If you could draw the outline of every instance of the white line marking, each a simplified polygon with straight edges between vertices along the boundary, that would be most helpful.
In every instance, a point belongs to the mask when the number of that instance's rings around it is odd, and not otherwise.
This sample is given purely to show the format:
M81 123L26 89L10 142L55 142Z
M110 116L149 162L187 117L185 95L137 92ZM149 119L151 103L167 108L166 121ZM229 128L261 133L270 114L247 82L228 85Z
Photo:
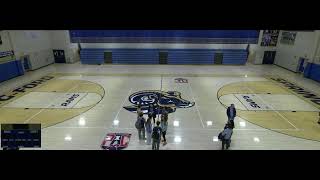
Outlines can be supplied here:
M132 89L131 87L128 93L126 97L125 95L125 97L115 117L113 120L116 118L118 118L118 116L123 107L123 106L125 102L129 96L132 90ZM119 129L120 130L124 128L112 127L112 126L111 124L109 128L107 126L107 124L106 124L102 127L92 127L98 129L117 129L117 130ZM103 136L98 140L104 141L102 140L106 137L106 133L103 133ZM82 127L85 128L91 128L89 127ZM135 128L131 128L129 129L133 129ZM75 127L78 128L80 127Z
M273 111L275 112L281 117L285 120L292 126L297 130L300 130L295 126L286 118L282 115L276 110L273 108L274 107L264 101L258 94L256 94L258 98L262 101L264 102L262 103L266 103L265 104L270 106ZM254 93L250 88L246 86L247 90L248 89L253 95Z
M84 100L84 96L85 97L89 94L87 92L89 91L85 91L85 95L78 100L71 108L74 108L83 98Z
M244 107L248 110L249 110L242 102L237 96L236 97L234 93L233 95Z
M189 86L189 87L194 103L195 101L195 106L198 113L199 118L201 122L203 128L205 128L202 118L200 112L198 108L198 106L195 100L191 85L191 84L190 80L189 83L188 82Z
M126 95L123 101L120 106L120 107L114 119L113 120L117 119L120 112L123 108L123 106L125 103L127 99L130 95L131 91L132 93L132 89L131 87L127 95L127 97ZM104 127L106 127L105 125Z
M126 130L132 130L136 131L136 129L134 128L126 128L106 127L102 127L98 126L94 127L77 127L79 126L74 127L70 126L71 127L50 127L48 128L59 129L109 129ZM259 129L240 129L242 128L236 129L235 127L234 131L268 131L272 130L277 131L300 131L304 129L267 129L263 128ZM173 131L188 131L192 130L197 131L219 131L223 130L223 128L217 129L219 128L185 128L183 129L176 129Z
M161 77L160 81L161 79L160 84L160 91L162 92L163 78L162 74L161 73ZM160 108L158 108L157 121L160 121L160 116L159 112ZM160 92L160 97L159 97L161 100L161 94ZM159 105L159 102L158 103Z
M42 109L37 113L33 115L25 121L24 120L24 124L28 123L29 121L39 114L46 109L44 108ZM46 108L50 107L51 105L50 103L47 107L46 105Z
M25 121L24 120L24 124L28 123L29 121L39 114L52 105L52 102L51 102L44 108L43 108L37 113L33 115ZM70 89L65 93L67 93L76 88L80 85L78 84L76 85ZM57 99L58 99L64 95L66 95L62 93L61 95L56 98Z
M288 89L287 89L280 84L281 85L277 84L278 83L273 81L275 80L271 80L270 82L275 85L278 86L287 92L288 92L293 95L306 102L315 107L314 104L313 104L309 101L307 100L309 99L303 98L304 97L300 94L296 93L295 92ZM313 94L317 94L319 93L315 93L311 91ZM291 81L294 83L297 83L293 81ZM315 112L319 112L317 111L312 111Z

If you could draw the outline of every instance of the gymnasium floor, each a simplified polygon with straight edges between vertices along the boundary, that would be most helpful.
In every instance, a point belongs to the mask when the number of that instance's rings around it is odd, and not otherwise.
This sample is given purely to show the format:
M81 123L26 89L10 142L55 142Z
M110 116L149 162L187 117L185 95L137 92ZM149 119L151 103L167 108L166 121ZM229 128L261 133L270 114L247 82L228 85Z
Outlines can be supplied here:
M0 103L0 123L42 123L42 149L53 149L98 150L105 135L110 132L123 132L133 134L127 150L148 150L152 148L139 140L134 124L137 115L123 107L133 106L129 99L130 94L147 90L165 94L173 90L176 94L176 98L181 99L187 103L187 107L177 107L176 111L169 114L169 126L167 134L168 145L159 147L163 150L217 150L221 148L221 142L217 140L218 133L222 130L227 119L226 114L226 107L231 103L235 104L239 115L235 120L235 126L230 149L244 150L267 149L320 149L320 127L317 123L320 107L293 92L270 78L282 78L301 87L315 94L320 95L320 84L289 71L274 65L216 66L204 66L142 65L84 65L78 64L54 64L34 71L28 72L23 76L0 83L0 94L9 95L15 89L36 80L41 83L33 88L26 88L20 93L14 93L14 98ZM253 109L245 98L251 99L261 107L260 109ZM59 105L76 92L77 96L63 107ZM188 83L175 83L176 78L188 79Z

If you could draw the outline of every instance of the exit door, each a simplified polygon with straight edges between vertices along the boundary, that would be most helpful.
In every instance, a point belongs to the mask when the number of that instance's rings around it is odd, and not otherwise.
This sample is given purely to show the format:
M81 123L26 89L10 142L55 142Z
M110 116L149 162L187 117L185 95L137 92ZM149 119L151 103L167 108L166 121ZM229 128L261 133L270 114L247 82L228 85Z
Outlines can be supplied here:
M66 63L65 53L64 50L53 50L54 57L55 63Z
M214 64L222 64L223 58L223 53L220 52L216 52L214 55Z
M107 51L105 52L104 53L104 62L107 64L112 64L112 52L111 51Z
M274 62L276 51L266 51L264 52L263 63L261 64L274 64Z
M168 55L168 51L160 51L159 54L159 64L167 64Z

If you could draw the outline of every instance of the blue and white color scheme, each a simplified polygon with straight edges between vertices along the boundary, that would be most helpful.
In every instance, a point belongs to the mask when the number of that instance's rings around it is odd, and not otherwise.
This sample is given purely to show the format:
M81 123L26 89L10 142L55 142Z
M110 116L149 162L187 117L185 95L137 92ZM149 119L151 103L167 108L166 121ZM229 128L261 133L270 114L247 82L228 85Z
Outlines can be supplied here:
M192 64L205 65L214 64L215 58L215 53L222 53L223 55L222 64L228 65L232 64L237 65L244 65L247 61L247 56L248 52L244 49L145 49L147 48L139 49L115 49L93 48L83 48L80 53L80 57L82 64L104 64L104 52L112 52L112 64L159 64L159 52L164 51L168 52L167 64L175 64L179 65L188 64Z
M229 44L257 44L259 36L259 31L255 30L70 30L70 38L72 43L206 43Z
M129 96L129 102L133 104L132 106L128 106L122 107L131 112L136 112L137 110L138 105L141 105L141 109L144 114L148 114L148 108L150 104L154 104L156 109L155 108L155 112L157 112L157 114L161 114L161 110L158 108L165 107L168 112L168 113L172 113L176 111L176 108L187 108L191 107L195 105L195 102L191 102L187 100L181 98L181 93L176 91L170 91L164 92L166 91L152 90L143 90L145 91L140 91L133 94Z
M9 56L13 56L14 54L14 52L12 51L7 51L3 52L0 52L0 58Z

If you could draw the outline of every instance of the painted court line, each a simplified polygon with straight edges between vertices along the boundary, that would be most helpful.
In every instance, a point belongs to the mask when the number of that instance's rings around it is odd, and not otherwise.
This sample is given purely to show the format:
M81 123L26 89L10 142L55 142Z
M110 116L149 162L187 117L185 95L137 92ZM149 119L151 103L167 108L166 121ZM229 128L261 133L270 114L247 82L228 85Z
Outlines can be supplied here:
M51 103L49 104L44 108L43 108L37 113L33 115L25 121L24 120L24 124L28 123L29 121L38 115L51 105ZM76 88L80 85L78 84L76 85L67 91L67 93ZM63 96L65 94L61 94L59 97L59 98L56 99L58 99Z
M85 91L86 94L81 98L79 98L81 99L77 101L71 108L75 107L83 98L84 100L84 96L85 98L88 94L88 90ZM80 83L83 84L92 84L90 83ZM101 96L101 100L103 97L99 94Z
M29 121L42 112L47 108L50 107L51 104L47 104L49 105L47 106L39 111L39 112L33 115L25 121L24 120L24 124L28 123Z
M131 130L136 131L136 128L125 128L107 127L98 127L100 126L92 127L77 127L71 126L69 127L51 127L49 128L56 129L109 129L126 130ZM303 129L267 129L263 128L259 129L239 129L235 128L234 131L268 131L272 130L279 131L300 131ZM210 128L212 129L206 128L185 128L181 129L176 129L173 131L171 132L180 131L193 131L191 130L198 131L220 131L224 129L222 128Z
M265 103L265 104L270 106L273 111L277 113L281 118L282 116L282 119L286 120L288 123L296 129L299 130L296 126L295 126L286 118L282 115L276 110L273 108L274 107L264 101L258 94L256 94L259 99ZM246 87L253 95L254 93L250 88Z
M114 119L114 120L117 119L119 114L122 109L125 102L129 96L132 90L132 89L131 87L128 93L126 97L125 95L125 97ZM113 128L111 124L110 127L109 126L108 128L106 123L103 127L96 127L98 128L93 127L93 128L98 129L115 129L119 130L117 129L121 130L121 128L114 127ZM106 137L106 133L103 133L102 138L101 136L101 140L105 138ZM84 128L89 128L87 127L81 127Z
M118 119L118 116L120 112L123 108L123 106L125 103L127 99L130 95L132 91L132 89L131 87L127 95L127 97L126 95L122 103L121 104L119 109L114 119L114 120ZM106 126L107 125L103 126L106 127ZM112 126L113 125L109 126L112 127Z
M305 98L302 98L300 94L296 93L293 93L295 92L288 90L290 89L287 89L284 87L280 85L275 82L272 81L274 80L270 81L271 83L277 86L278 86L287 92L297 97L305 102L306 102L311 105L314 106L314 104L313 104ZM314 94L319 94L312 91L308 90L309 91L313 93ZM293 81L293 83L297 83L295 82Z
M257 78L263 77L262 75L258 74L252 74L248 73L242 74L244 73L238 74L229 74L205 73L198 74L190 73L168 73L164 74L156 73L149 72L151 73L141 73L143 72L137 73L120 73L116 72L106 73L96 73L78 72L57 72L53 74L59 75L63 75L67 76L72 75L95 76L145 76L150 76L157 77L162 75L166 77L174 77L178 76L193 77L240 77L238 76L242 77L246 74L251 77L259 77ZM101 67L102 69L106 67Z
M190 91L194 102L195 102L195 106L198 113L199 118L201 122L203 128L205 128L202 118L200 112L198 108L198 106L195 100L192 89L191 84L190 83L192 82L187 83L189 84Z
M236 94L233 94L234 98L235 96L237 100L238 99L240 103L248 110L249 110L242 102L241 100L240 102L240 99L236 96L234 95Z
M78 100L71 108L75 107L78 103L88 95L88 91L85 91L85 95Z

